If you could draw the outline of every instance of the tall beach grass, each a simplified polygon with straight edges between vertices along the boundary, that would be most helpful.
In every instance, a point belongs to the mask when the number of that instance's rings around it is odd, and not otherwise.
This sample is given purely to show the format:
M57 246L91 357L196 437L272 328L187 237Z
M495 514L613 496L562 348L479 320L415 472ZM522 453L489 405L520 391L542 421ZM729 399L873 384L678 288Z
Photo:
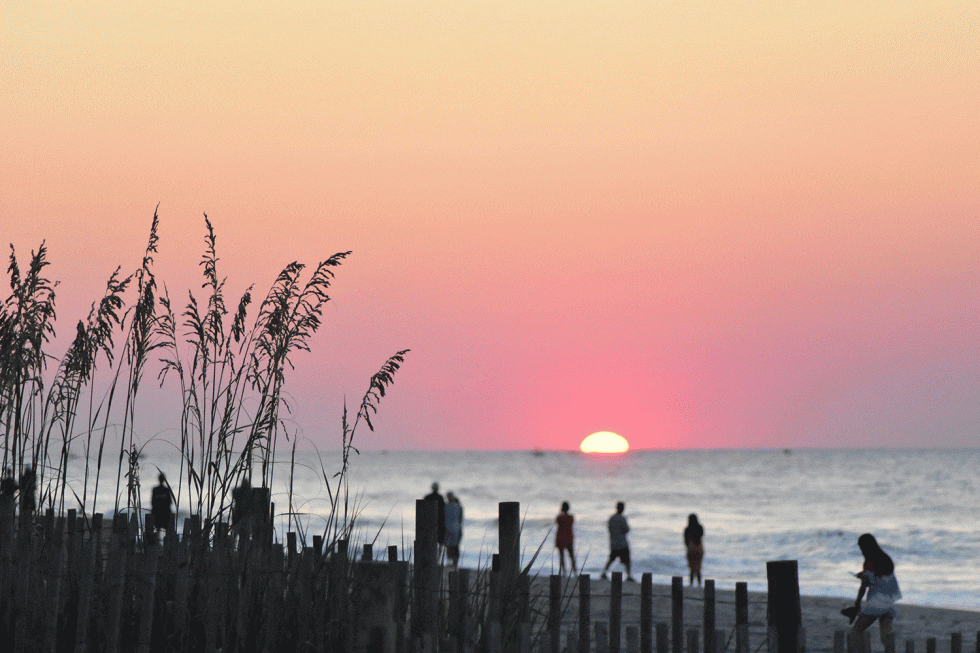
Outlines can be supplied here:
M177 434L169 443L180 452L180 478L170 480L178 508L199 516L204 533L213 533L216 523L231 521L231 490L246 480L254 486L272 487L277 468L277 455L293 450L289 460L290 478L294 471L297 434L288 430L286 381L298 352L310 352L337 269L352 252L337 252L310 269L299 261L287 264L256 303L253 285L237 298L226 297L226 278L220 274L217 238L211 221L204 215L204 251L199 262L203 278L200 292L187 291L184 300L173 299L153 269L158 254L160 217L155 210L139 268L127 274L118 267L107 280L103 296L93 302L86 318L77 320L75 337L61 356L51 352L56 340L56 287L48 277L48 249L43 241L24 266L11 244L7 273L11 291L0 307L0 423L4 473L19 479L29 467L36 472L37 507L61 514L71 507L86 519L96 512L144 512L140 460L150 440L137 427L144 382L155 382L178 399L171 426ZM321 473L330 506L330 517L322 535L327 546L351 535L356 513L347 475L359 426L374 429L371 419L409 350L394 353L370 379L367 390L352 418L345 407L340 418L342 453L336 469L321 460ZM306 528L294 511L291 489L286 510L291 524L305 540ZM70 459L84 459L84 478L72 479L67 472ZM113 505L99 505L100 486L114 482Z

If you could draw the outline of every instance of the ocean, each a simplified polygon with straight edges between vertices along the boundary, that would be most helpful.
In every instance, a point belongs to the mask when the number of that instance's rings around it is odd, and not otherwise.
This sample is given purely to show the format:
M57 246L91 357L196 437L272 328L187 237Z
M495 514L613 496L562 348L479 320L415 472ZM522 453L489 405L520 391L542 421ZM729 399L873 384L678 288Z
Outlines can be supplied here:
M541 547L531 569L542 574L558 573L552 527L562 501L569 501L575 520L575 549L584 573L599 574L609 553L606 521L619 501L625 501L634 576L651 571L655 583L669 583L671 577L688 575L682 534L689 513L696 513L705 529L704 578L714 578L719 589L733 589L737 581L747 582L750 590L766 591L766 561L798 560L801 593L854 599L859 584L853 575L863 564L856 542L859 535L869 531L893 558L905 603L980 611L980 450L859 450L780 450L636 451L607 457L568 451L450 452L365 451L351 459L350 489L357 515L354 548L371 541L381 556L389 544L409 553L414 535L414 502L429 492L433 481L459 497L465 513L461 565L483 567L496 550L498 502L519 501L523 522L521 541L526 565ZM329 474L340 469L340 453L298 453L293 482L294 508L309 537L323 531L329 504L320 463ZM272 499L276 502L276 536L285 540L289 456L282 456ZM175 484L177 459L155 456L142 463L144 493L148 496L158 465Z

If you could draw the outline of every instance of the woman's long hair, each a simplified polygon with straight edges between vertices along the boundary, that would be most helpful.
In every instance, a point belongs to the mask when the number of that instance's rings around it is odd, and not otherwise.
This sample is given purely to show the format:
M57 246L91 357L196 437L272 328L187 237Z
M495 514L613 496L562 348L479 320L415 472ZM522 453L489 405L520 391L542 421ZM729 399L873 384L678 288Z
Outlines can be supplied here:
M881 549L873 535L866 533L858 537L858 545L866 560L870 561L874 569L875 576L887 576L894 573L894 564L890 556Z

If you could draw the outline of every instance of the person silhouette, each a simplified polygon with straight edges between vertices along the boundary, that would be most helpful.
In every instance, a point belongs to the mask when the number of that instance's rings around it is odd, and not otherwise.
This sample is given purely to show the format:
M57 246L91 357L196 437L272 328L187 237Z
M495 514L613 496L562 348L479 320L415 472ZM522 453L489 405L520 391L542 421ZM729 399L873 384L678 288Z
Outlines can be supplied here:
M252 489L248 479L244 478L239 486L232 491L232 530L236 537L239 545L251 540L253 533Z
M895 604L902 596L894 570L894 564L890 556L881 549L873 535L866 533L858 537L858 545L864 557L864 564L861 572L854 574L860 579L861 583L854 606L857 610L857 616L851 628L852 633L863 633L877 620L879 624L879 633L881 641L887 650L894 637L894 620L897 615ZM867 597L862 607L861 603L867 591Z
M688 516L688 524L684 531L684 538L687 554L687 560L689 568L689 584L693 586L696 577L699 587L702 583L702 579L701 568L704 555L703 540L704 530L702 526L698 521L697 515L693 513Z
M451 565L454 569L458 566L462 533L463 515L463 510L460 502L457 496L452 492L447 492L445 508L445 543L447 555Z
M443 497L439 492L439 483L433 482L431 488L431 493L425 496L423 500L430 501L436 501L438 505L437 512L437 542L441 551L445 543L446 535L446 520L445 509L446 505Z
M158 533L163 530L168 530L172 528L173 520L173 514L172 510L173 496L165 475L161 472L158 476L159 484L152 489L151 498L151 512L155 531Z
M19 485L20 494L19 498L21 514L26 514L33 513L36 508L35 498L36 484L36 477L35 472L32 466L28 465L21 474Z
M557 528L555 544L559 554L559 570L562 575L565 573L565 552L567 551L571 566L572 573L577 575L577 568L574 550L574 536L573 527L574 517L569 512L570 508L569 503L566 501L561 504L561 510L556 519Z
M610 538L610 554L601 576L602 579L607 579L607 572L614 561L618 558L626 569L628 581L636 582L631 573L630 551L626 535L631 530L624 515L625 504L621 500L616 507L616 512L609 519L607 524Z

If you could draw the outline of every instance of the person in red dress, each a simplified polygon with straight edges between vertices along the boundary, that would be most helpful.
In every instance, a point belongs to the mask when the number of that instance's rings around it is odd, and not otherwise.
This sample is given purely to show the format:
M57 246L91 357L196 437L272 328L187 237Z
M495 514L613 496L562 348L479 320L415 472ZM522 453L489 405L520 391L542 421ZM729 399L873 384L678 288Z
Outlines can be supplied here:
M568 501L562 503L560 512L556 519L557 526L556 541L556 548L558 549L560 560L560 565L559 570L562 575L565 571L565 551L567 550L571 564L573 574L577 573L576 563L573 546L574 542L573 524L574 518L569 512L570 507Z

